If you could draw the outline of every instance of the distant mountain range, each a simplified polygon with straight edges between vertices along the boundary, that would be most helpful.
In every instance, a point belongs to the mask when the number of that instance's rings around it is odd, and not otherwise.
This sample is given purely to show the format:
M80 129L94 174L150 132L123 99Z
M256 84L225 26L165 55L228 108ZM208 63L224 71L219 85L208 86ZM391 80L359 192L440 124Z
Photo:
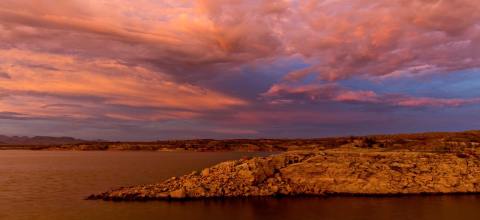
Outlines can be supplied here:
M85 142L87 142L85 140L77 139L70 137L59 137L37 136L33 137L21 136L10 136L0 135L0 145L52 145L73 144Z

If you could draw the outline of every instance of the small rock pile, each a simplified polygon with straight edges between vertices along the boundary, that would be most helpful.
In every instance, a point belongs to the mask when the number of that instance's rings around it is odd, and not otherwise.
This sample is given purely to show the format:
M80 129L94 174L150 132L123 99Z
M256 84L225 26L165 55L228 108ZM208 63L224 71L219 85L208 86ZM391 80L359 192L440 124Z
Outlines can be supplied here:
M242 197L261 196L321 195L342 194L380 195L454 193L475 193L480 192L480 160L477 154L462 154L407 152L381 152L373 150L313 150L288 152L272 156L224 162L199 172L195 171L181 177L173 177L161 183L141 186L126 187L91 196L87 199L120 200L155 200Z

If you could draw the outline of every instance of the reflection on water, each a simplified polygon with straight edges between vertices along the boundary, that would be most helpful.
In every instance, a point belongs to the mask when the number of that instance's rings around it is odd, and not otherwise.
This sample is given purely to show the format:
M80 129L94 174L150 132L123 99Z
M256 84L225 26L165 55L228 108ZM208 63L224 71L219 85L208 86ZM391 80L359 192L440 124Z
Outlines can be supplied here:
M88 194L104 191L112 187L157 182L172 176L179 175L203 168L225 160L236 159L254 153L236 153L232 152L212 153L177 152L45 152L23 151L0 151L0 219L136 219L403 219L480 219L480 196L444 196L385 198L355 198L351 197L335 198L293 198L218 200L183 202L111 202L82 200Z

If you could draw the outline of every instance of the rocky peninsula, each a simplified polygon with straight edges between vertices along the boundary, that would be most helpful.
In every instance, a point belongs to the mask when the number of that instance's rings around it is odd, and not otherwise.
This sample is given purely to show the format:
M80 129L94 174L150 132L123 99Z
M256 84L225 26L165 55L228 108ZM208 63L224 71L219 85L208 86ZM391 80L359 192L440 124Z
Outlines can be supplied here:
M333 149L321 150L309 150L291 151L266 157L252 158L224 162L214 166L179 177L173 177L163 182L149 185L125 187L102 193L89 196L88 199L98 199L119 201L162 200L242 197L312 195L317 196L340 195L394 195L425 194L480 193L480 152L476 150L452 153L426 152L402 150L366 149L349 145Z

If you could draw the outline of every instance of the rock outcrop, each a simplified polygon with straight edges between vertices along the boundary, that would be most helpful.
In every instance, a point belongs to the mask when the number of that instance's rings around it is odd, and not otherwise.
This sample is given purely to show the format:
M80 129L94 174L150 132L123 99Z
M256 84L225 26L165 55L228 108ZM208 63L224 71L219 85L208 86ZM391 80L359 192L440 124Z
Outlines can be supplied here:
M402 152L385 152L353 148L345 149L341 149L318 151L293 151L267 157L227 161L201 171L196 171L184 176L171 178L161 183L141 186L126 187L91 196L88 199L118 200L155 200L239 197L285 195L316 195L320 196L336 194L365 195L435 194L440 193L475 193L480 192L480 156L475 153L466 154L448 153Z

